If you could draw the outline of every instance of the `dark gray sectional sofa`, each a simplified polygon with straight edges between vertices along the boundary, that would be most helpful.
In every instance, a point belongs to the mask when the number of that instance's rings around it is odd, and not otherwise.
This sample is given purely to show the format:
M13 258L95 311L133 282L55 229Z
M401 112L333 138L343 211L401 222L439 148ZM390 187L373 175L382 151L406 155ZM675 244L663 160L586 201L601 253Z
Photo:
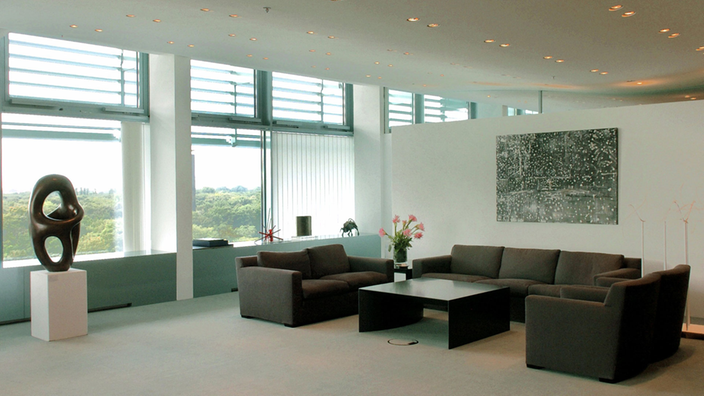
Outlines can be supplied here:
M348 256L342 244L334 244L309 248L295 252L277 252L261 251L255 256L239 257L235 259L238 282L240 311L242 317L263 319L280 323L292 327L354 314L358 313L358 288L393 281L393 260L388 259Z
M413 278L425 277L483 283L509 287L511 294L511 321L525 322L525 298L529 295L541 295L559 297L561 287L577 285L596 287L596 279L603 277L633 279L641 278L640 258L626 258L622 255L612 254L541 249L515 248L499 246L464 245L454 245L450 255L437 256L413 260Z

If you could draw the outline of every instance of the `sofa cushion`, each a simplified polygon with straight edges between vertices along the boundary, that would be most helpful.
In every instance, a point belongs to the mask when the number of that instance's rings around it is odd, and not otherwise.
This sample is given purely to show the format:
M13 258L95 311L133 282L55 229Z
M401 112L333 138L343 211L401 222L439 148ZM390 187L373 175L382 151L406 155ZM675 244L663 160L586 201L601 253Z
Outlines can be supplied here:
M504 247L485 246L454 245L451 252L451 262L450 267L452 273L468 275L477 275L489 278L498 278L502 255Z
M499 278L512 279L528 279L550 284L554 283L555 271L560 250L529 249L511 248L505 248L503 252L500 271L499 272Z
M528 291L528 295L538 295L554 297L560 298L560 291L563 285L545 284L535 284L529 286Z
M312 275L311 270L311 265L307 251L289 252L279 252L261 251L257 253L257 260L258 266L272 268L284 269L298 271L302 272L302 279L310 279Z
M387 275L379 272L371 271L362 271L358 272L349 272L325 276L320 279L326 280L338 280L346 282L350 286L350 290L356 290L362 287L374 285L388 282Z
M349 284L343 281L337 280L308 279L302 281L302 290L304 299L314 299L343 294L350 291Z
M624 255L584 252L578 252L562 251L560 252L555 273L555 284L582 285L594 285L594 276L601 273L616 270L622 267Z
M453 273L426 273L421 276L427 278L443 279L450 280L470 282L474 282L485 279L491 279L485 276L473 275L468 275Z
M339 244L335 244L329 245L308 248L306 249L310 259L312 273L312 277L317 279L324 276L342 273L350 271L350 265L343 245Z
M477 281L477 283L481 283L494 285L499 286L506 286L510 288L510 293L511 297L526 297L529 292L529 287L534 285L542 283L537 281L526 279L487 279Z

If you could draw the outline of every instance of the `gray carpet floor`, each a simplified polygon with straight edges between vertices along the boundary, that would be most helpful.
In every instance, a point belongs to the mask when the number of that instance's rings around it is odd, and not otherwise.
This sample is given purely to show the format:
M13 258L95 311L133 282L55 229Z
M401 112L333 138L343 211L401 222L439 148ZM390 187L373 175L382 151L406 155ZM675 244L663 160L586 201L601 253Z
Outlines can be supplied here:
M426 318L416 324L393 330L364 333L358 333L358 316L353 316L296 328L240 317L237 292L196 299L93 313L88 315L89 335L65 340L48 342L31 337L30 322L0 326L0 395L417 395L704 395L704 341L683 339L681 348L673 357L652 365L641 376L616 384L605 384L593 379L544 370L532 370L525 367L525 330L522 324L512 322L511 331L450 350L446 346L446 313L426 309ZM394 346L388 340L419 340L414 346Z

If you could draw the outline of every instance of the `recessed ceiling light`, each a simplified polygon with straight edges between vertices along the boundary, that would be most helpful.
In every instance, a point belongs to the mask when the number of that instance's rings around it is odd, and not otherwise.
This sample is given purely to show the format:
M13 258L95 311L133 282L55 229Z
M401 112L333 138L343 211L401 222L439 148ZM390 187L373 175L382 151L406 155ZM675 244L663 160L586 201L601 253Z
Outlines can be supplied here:
M505 44L500 44L500 47L505 47L503 48L508 47L511 45L507 43L503 43Z
M493 43L496 41L493 39L487 39L483 41L486 43Z
M326 52L326 56L327 54L328 56L333 54L330 53L332 52Z
M310 52L316 52L316 50L315 49L311 49L311 50L308 51Z
M314 68L318 67L315 65L310 66L313 68Z
M604 71L599 74L603 75L607 75L609 73L605 71Z
M233 18L237 18L240 16L237 14L230 14L229 17Z
M378 79L382 79L382 77L380 76L377 77Z
M698 51L704 51L704 46L700 46L702 47L699 47L695 50Z
M336 37L332 35L327 37L330 39L335 39Z
M262 58L265 60L269 60L269 58L267 57Z
M419 18L415 17L410 17L412 18L408 18L407 21L411 22L415 22L419 20Z
M694 97L691 97L690 100L695 100L698 98Z
M236 34L232 33L227 36L231 37L236 37Z
M544 56L543 59L548 60L553 58L553 56Z
M590 70L590 72L594 73L599 72L599 69L594 69Z
M373 62L377 65L378 65L381 63L378 61Z
M563 59L558 59L554 61L557 63L563 63L566 61Z
M313 31L306 31L308 32L306 33L311 35L316 33Z
M427 87L427 84L424 84L421 86L426 87Z
M692 96L690 95L685 95L685 98L689 98Z
M393 67L393 64L389 64L388 67Z
M610 6L609 11L615 11L619 10L624 6L620 5L616 5L611 7Z
M95 29L96 32L103 32L103 30L101 29Z
M127 14L126 17L133 18L136 16L133 14Z
M169 41L166 43L170 44L174 44L174 41Z
M199 9L204 12L208 12L211 10L208 8L201 8L203 9Z
M154 19L153 22L158 23L163 22L159 19Z
M245 55L248 57L252 57L254 55L250 54Z
M644 83L640 81L639 81L635 83L638 85L642 85Z
M71 27L69 28L77 28L78 26L74 24L69 26Z
M625 13L621 15L621 16L625 18L630 17L634 15L635 15L635 11L629 11Z
M257 41L257 38L253 37L249 39L251 40L249 41Z
M187 46L192 48L196 46L193 44L190 44Z
M675 38L680 36L680 34L678 33L675 33L671 34L667 37L670 38Z
M326 67L325 70L330 70L330 68L328 67Z
M445 75L444 74L440 74L440 77L444 77Z
M428 24L427 27L432 28L438 27L440 25L436 23L430 23L432 24Z
M404 52L404 55L412 55L412 54L408 52Z
M670 29L668 28L663 28L665 29L661 29L660 28L659 33L666 33L670 31Z
M372 76L368 74L367 73L366 77L369 78Z

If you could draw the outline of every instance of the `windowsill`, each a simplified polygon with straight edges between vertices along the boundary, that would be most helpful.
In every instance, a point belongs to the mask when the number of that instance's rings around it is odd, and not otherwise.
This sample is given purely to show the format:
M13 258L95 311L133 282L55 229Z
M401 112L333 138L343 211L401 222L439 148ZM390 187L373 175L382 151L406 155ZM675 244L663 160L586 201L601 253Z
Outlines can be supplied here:
M123 258L130 257L147 256L174 253L163 251L151 250L149 251L115 252L109 253L78 255L74 257L74 263L87 262L102 260ZM36 267L42 266L35 257L34 259L14 260L2 261L2 269L27 267L38 266Z
M302 237L294 236L286 239L280 240L276 240L276 239L272 242L266 242L262 240L251 241L233 242L229 242L228 245L221 246L205 247L198 246L193 248L194 250L203 249L223 247L231 247L238 248L243 247L264 246L268 245L292 243L308 241L319 240L335 239L344 237L340 235L317 235L315 236L300 236Z

